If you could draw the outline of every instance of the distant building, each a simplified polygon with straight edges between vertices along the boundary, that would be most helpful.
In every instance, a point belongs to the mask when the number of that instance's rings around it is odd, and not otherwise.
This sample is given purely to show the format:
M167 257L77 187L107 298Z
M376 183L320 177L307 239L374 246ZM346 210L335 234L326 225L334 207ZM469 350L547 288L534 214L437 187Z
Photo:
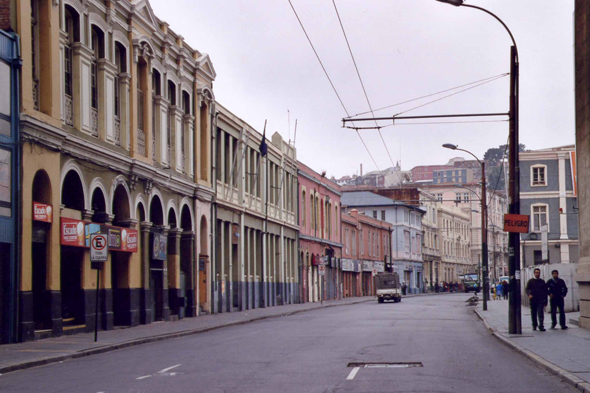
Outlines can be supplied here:
M479 161L475 160L466 160L460 157L452 160L454 168L470 168L473 172L473 176L475 180L480 180L482 177L481 165ZM486 165L486 168L491 169L489 168ZM487 161L486 164L487 165Z
M464 212L459 208L452 206L439 205L437 209L437 219L439 226L440 238L439 236L442 264L441 269L438 273L438 280L450 283L455 283L459 282L460 276L468 273L475 272L471 260L471 251L470 246L471 240L470 219L469 214Z
M474 180L474 174L472 169L468 168L461 168L453 167L441 170L437 170L433 171L433 184L454 183L464 184L467 183L472 183Z
M425 166L417 166L411 169L411 173L412 181L415 183L433 183L433 175L434 171L451 169L454 167L451 165L427 165Z
M416 293L424 291L424 275L422 253L422 239L423 235L422 224L422 217L426 212L417 206L396 201L369 191L354 191L350 192L343 192L342 199L343 210L357 209L362 213L375 219L383 220L393 225L392 246L392 252L393 270L399 274L401 281L405 282L410 293Z

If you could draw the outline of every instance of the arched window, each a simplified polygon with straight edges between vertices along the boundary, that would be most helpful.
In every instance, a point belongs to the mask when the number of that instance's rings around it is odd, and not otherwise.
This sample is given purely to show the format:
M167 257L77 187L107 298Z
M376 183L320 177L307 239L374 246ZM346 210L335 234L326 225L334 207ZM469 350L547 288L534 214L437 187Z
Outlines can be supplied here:
M301 224L302 228L305 228L306 224L306 195L305 191L302 191L302 196L301 213Z
M79 16L74 9L69 6L65 6L65 24L64 29L66 33L66 38L64 48L64 102L64 121L66 125L74 126L73 84L73 53L72 46L74 43L79 41Z
M186 124L186 120L184 116L191 115L191 99L189 93L185 91L182 91L182 109L184 114L183 119L181 122L180 138L181 156L180 162L181 164L181 168L182 172L185 172L185 140Z
M176 105L176 86L173 81L168 80L168 84L167 89L169 103L168 114L167 130L167 134L166 141L167 139L166 161L170 165L171 147L171 131L173 119L171 107Z
M156 115L159 111L157 104L157 99L161 94L161 77L159 71L153 68L152 73L152 159L155 161L157 157L156 154L156 142L157 138L156 137L157 131L160 127L156 120L157 119Z
M91 132L93 136L98 137L98 130L99 126L98 122L99 94L98 69L98 59L104 58L104 34L100 29L93 25L91 35L91 47L92 51L91 64Z
M114 83L114 136L115 144L119 146L121 145L121 122L122 100L121 93L122 89L121 84L121 74L127 72L126 65L127 67L126 48L120 43L115 41L115 61L116 71Z

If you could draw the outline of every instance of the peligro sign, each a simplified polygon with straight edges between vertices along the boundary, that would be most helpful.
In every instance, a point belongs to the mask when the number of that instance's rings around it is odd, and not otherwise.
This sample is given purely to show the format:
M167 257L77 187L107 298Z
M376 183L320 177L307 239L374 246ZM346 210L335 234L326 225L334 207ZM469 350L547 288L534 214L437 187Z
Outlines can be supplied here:
M530 217L527 215L505 214L504 217L504 232L521 233L529 233L529 227Z

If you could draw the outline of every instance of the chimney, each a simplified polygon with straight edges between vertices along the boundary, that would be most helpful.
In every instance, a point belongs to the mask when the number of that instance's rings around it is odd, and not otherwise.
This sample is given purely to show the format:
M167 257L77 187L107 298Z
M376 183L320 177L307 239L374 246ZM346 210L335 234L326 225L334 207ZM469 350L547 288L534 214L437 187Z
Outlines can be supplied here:
M356 219L358 219L358 210L354 209L353 208L350 212L350 215ZM362 164L361 165L362 167Z
M362 163L360 165L360 176L362 177L363 176L363 172Z

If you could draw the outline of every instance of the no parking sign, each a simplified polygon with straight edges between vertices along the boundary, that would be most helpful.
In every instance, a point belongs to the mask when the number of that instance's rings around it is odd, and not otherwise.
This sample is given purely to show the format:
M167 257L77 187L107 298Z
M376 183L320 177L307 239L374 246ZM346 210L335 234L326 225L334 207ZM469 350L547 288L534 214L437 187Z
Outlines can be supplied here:
M108 243L106 234L92 234L90 239L91 247L90 258L91 262L106 262L108 259Z

